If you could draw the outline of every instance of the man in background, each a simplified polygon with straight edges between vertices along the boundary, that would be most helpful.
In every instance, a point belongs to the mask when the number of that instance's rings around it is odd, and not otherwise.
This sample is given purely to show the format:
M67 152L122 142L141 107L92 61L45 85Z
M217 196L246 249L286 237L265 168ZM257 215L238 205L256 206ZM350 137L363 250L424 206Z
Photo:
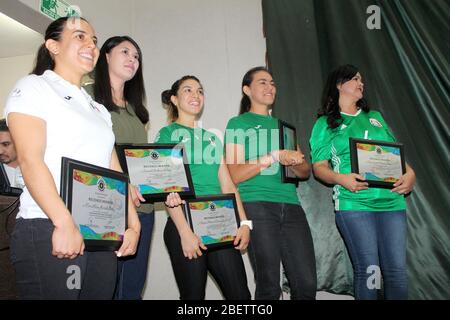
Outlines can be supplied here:
M19 201L16 197L11 197L0 195L0 300L17 298L17 292L15 286L15 277L14 270L11 264L9 247L10 235L14 226L15 218L18 211ZM18 164L15 147L10 135L5 119L0 119L0 165L3 165L7 174L11 187L24 188L24 182Z

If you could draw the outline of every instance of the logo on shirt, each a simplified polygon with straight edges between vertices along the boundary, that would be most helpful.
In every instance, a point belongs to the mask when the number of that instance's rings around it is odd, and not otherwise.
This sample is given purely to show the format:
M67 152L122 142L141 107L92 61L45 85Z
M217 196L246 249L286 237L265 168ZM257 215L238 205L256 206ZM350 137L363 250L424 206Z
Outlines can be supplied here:
M215 146L216 145L215 141L215 137L214 136L210 136L212 137L209 137L209 141L212 146Z
M63 98L67 100L68 100L68 101L72 99L72 97L71 96L67 96Z
M262 126L263 125L258 125L254 128L256 129L260 129Z
M377 119L371 118L369 120L372 125L380 128L382 127L382 125Z
M348 126L344 124L342 124L340 130L342 130L346 128Z
M11 94L12 97L20 97L21 95L21 90L16 88L16 89L13 90Z

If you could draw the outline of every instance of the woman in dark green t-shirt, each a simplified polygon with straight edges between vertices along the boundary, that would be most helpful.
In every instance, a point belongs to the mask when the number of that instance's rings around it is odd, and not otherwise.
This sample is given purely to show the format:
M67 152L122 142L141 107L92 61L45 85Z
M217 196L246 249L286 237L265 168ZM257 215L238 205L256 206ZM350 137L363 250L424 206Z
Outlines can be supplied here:
M393 190L369 187L363 176L351 172L349 138L355 138L395 142L394 136L379 111L370 110L363 96L364 87L361 75L356 67L351 65L343 65L331 72L323 93L322 107L319 112L319 117L313 128L310 141L314 175L327 184L334 185L333 193L336 215L336 223L348 249L353 264L355 299L377 299L377 289L381 288L371 282L380 283L382 274L386 299L407 299L406 246L406 216L404 194L411 192L415 181L415 174L410 166L406 164L406 172L394 185Z
M235 193L240 220L240 224L234 244L235 248L224 248L215 250L207 249L199 237L192 232L181 209L181 201L179 195L175 193L170 194L167 199L166 204L169 216L164 232L164 240L168 249L173 269L182 300L197 300L204 299L207 275L208 270L216 281L226 299L239 300L247 300L251 298L247 285L247 280L244 266L240 251L246 249L250 236L251 222L247 220L239 195L231 179L226 165L223 160L223 149L222 144L216 135L197 126L197 120L202 111L204 103L203 87L198 79L193 76L184 76L173 84L170 90L162 92L162 101L168 112L170 124L160 130L155 142L160 143L183 143L189 163L196 196L226 193Z
M316 279L315 258L311 232L304 212L299 201L295 184L282 182L280 164L289 166L299 178L308 178L311 169L297 145L297 151L279 150L279 129L278 120L270 115L270 109L275 99L276 89L272 76L265 67L257 67L248 71L243 78L241 108L240 115L231 119L228 123L225 136L226 152L226 160L233 180L238 186L247 215L253 222L254 228L249 246L249 255L255 275L256 285L255 299L277 300L281 296L280 279L280 262L283 266L290 286L291 299L315 299L316 291Z
M115 36L106 40L101 49L99 59L95 71L94 99L102 104L110 111L116 143L148 143L146 126L149 121L149 114L144 104L145 100L145 92L142 71L142 53L137 43L131 38L127 36ZM133 201L137 208L139 218L141 225L141 230L137 252L134 256L126 259L119 259L115 299L124 300L141 300L146 278L151 240L154 222L153 204L140 203L145 201L136 188L132 188Z

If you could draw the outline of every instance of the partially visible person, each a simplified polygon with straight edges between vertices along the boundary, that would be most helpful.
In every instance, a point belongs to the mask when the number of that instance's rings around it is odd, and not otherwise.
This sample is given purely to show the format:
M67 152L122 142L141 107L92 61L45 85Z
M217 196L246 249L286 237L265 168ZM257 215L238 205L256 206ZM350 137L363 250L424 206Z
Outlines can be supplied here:
M15 269L17 286L20 299L111 299L114 292L117 268L117 257L135 254L140 231L140 225L131 196L129 197L128 216L128 227L125 232L122 246L116 252L104 251L93 252L85 251L84 241L79 229L59 194L61 174L61 157L66 157L119 171L121 167L114 149L114 136L109 112L104 106L97 103L81 88L81 78L93 70L99 54L95 32L91 25L83 18L65 17L51 22L45 33L45 42L40 48L32 74L20 80L9 96L5 112L9 128L16 147L19 163L26 185L20 199L21 204L11 242L11 259Z
M162 102L168 113L170 124L159 131L155 143L180 143L184 145L194 186L196 196L232 193L236 195L240 224L234 243L234 248L208 249L190 227L181 208L181 199L177 193L171 193L167 198L166 204L169 215L164 231L164 240L169 252L172 266L180 293L180 300L201 300L205 298L206 281L208 272L213 276L225 298L229 300L248 300L252 298L248 288L245 269L240 251L246 249L250 238L251 221L248 221L237 190L230 177L226 164L224 163L222 143L216 135L199 127L197 122L203 110L204 104L204 94L203 87L198 79L193 76L185 76L173 83L172 87L162 93Z
M255 299L277 300L281 297L280 276L280 264L283 265L289 283L291 300L316 298L316 273L314 247L310 230L305 213L300 203L295 184L282 182L281 165L289 166L297 177L305 179L309 177L310 167L299 147L295 150L279 150L279 121L270 114L276 95L276 87L271 73L265 67L254 67L244 75L241 88L242 94L240 114L229 120L225 134L226 160L231 176L241 195L244 207L248 216L253 222L252 240L249 245L249 255L255 276L256 286Z
M412 191L416 178L413 169L406 163L406 172L394 185L393 190L369 187L363 176L351 172L349 138L360 138L390 142L397 141L380 112L371 110L363 96L364 88L362 76L357 67L350 65L343 65L332 71L323 90L322 105L318 113L318 118L312 130L310 141L313 170L316 177L327 184L334 185L333 194L336 216L336 223L347 247L353 264L355 298L363 300L377 299L377 286L368 286L369 278L378 270L382 271L384 290L384 298L389 299L408 299L406 260L406 208L404 196Z
M19 203L18 200L10 197L3 197L0 195L0 280L0 300L11 299L17 299L17 292L15 284L15 276L13 267L10 260L10 238L14 225ZM12 187L23 188L24 184L23 179L18 164L16 152L9 130L6 123L6 119L0 119L0 163L5 169L10 183Z
M148 143L146 126L149 122L149 114L145 106L145 92L143 74L142 52L137 43L131 38L127 36L115 36L106 40L101 49L98 62L95 69L95 82L93 87L93 96L96 101L104 105L111 115L116 143ZM138 211L141 228L140 238L136 254L130 257L120 258L118 262L118 277L115 298L122 300L141 300L146 279L151 241L154 222L153 204L140 204L145 201L137 188L133 188L135 192L133 199ZM88 91L92 91L91 86Z
M13 142L5 119L0 119L0 161L4 166L6 172L8 176L9 181L12 187L23 188L24 184L23 178L20 170L15 147Z

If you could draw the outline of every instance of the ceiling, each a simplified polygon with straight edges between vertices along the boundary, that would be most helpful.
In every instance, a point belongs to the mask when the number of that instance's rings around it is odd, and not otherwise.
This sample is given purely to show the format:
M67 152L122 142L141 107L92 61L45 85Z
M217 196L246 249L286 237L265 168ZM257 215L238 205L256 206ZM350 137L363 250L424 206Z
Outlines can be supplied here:
M4 58L25 55L36 54L39 47L43 42L43 36L35 31L14 20L0 12L0 37L1 41L0 50L0 58Z

